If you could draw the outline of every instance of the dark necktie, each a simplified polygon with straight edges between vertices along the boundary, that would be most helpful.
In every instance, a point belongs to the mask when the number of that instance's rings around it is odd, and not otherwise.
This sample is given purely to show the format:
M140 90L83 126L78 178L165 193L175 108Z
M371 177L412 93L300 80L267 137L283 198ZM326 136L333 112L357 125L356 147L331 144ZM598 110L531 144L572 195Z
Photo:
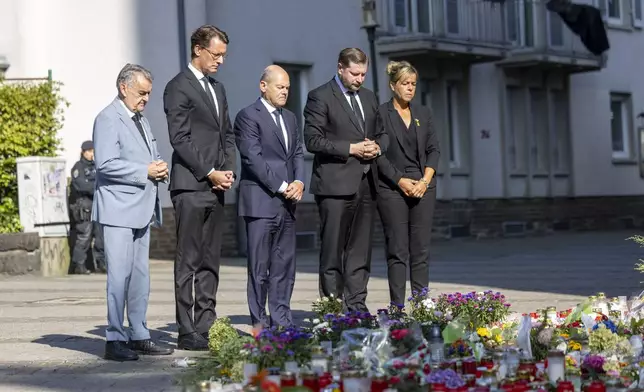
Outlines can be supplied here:
M140 120L140 114L134 114L132 117L133 120L144 142L144 143L150 152L150 148L148 144L142 124Z
M281 120L280 122L281 114L281 109L277 109L272 112L273 116L274 115L277 126L280 131L284 134L284 132L281 126ZM286 148L287 152L288 150L288 142L285 137L284 141Z
M215 101L210 88L209 85L208 77L206 75L202 80L203 84L206 94L208 97L210 102L215 109L215 110L218 116L219 115Z
M363 117L362 112L355 96L356 92L348 92L352 109L352 110L358 121L359 126L363 133L365 132L364 126L365 126Z

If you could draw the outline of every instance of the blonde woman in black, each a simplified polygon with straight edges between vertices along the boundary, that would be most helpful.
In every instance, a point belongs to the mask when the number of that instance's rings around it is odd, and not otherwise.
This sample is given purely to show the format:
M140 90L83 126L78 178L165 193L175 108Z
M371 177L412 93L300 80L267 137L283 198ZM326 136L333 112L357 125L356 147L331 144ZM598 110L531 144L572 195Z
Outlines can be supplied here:
M429 252L436 195L436 184L435 175L440 156L439 143L432 124L432 115L429 108L411 103L416 91L418 72L410 63L393 61L388 64L389 86L393 93L393 98L379 107L380 114L390 141L389 146L385 154L378 158L379 184L378 208L382 221L386 242L386 250L390 296L392 303L404 304L407 274L410 273L412 292L420 292L429 285Z

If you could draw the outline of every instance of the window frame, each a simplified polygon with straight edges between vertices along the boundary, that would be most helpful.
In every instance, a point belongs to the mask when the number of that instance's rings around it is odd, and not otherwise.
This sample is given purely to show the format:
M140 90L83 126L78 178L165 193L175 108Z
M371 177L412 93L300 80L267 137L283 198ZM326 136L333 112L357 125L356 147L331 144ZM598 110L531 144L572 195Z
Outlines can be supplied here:
M632 97L630 93L616 92L611 92L609 100L610 126L609 126L611 138L611 154L613 162L620 163L633 161L634 157L633 125L632 114L633 110L632 105ZM613 145L613 117L612 104L617 101L620 105L621 128L621 134L623 142L623 150L614 150Z

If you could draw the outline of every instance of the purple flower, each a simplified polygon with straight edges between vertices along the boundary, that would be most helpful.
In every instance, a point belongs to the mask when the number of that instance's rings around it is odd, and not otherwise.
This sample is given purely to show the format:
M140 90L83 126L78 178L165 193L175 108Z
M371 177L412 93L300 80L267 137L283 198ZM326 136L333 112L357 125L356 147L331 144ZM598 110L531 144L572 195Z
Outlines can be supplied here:
M603 370L604 358L600 355L588 355L585 359L583 365L584 367L595 371L600 372Z

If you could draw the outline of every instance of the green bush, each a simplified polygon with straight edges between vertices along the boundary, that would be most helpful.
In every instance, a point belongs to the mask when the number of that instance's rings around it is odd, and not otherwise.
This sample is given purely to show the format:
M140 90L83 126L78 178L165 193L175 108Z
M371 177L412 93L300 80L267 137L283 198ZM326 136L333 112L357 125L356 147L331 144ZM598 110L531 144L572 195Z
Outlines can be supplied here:
M60 94L60 83L48 81L38 82L7 83L0 80L0 233L17 232L21 230L19 217L16 169L16 158L31 156L56 156L60 151L60 140L57 135L62 126L64 120L63 111L69 104Z

